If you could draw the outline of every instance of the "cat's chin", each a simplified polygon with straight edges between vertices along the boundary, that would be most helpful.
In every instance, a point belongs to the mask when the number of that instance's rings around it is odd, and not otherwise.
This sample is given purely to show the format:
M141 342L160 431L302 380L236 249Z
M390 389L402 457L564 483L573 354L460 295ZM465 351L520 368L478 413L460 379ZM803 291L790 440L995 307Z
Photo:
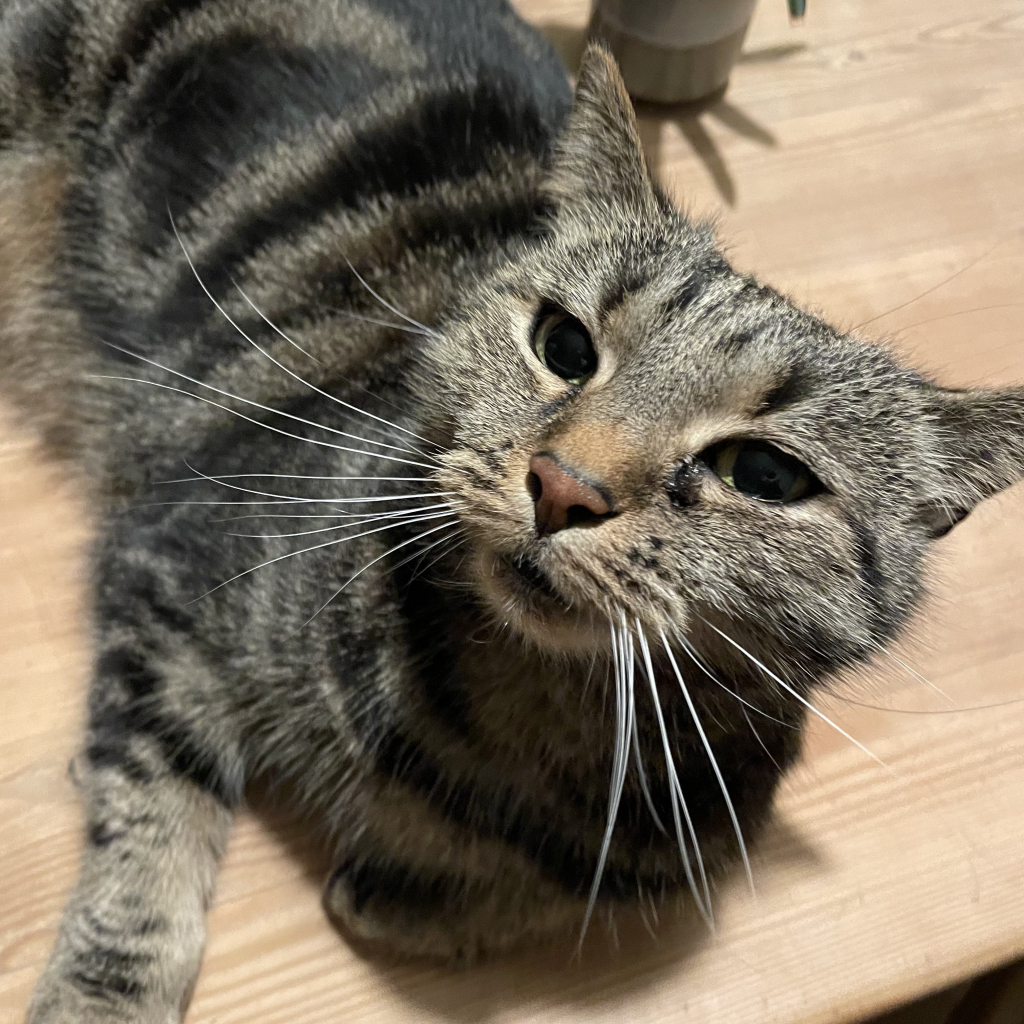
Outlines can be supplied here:
M543 570L527 557L500 554L492 551L480 551L474 560L474 574L481 596L490 607L499 622L542 649L565 654L591 654L595 649L607 647L608 641L607 619L595 610L583 606L562 594Z

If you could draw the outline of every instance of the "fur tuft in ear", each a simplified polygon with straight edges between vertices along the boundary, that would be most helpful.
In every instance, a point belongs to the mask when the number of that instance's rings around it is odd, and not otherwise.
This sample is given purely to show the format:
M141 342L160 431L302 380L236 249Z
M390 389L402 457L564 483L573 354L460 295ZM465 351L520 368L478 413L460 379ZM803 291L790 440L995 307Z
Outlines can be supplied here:
M938 461L932 494L922 510L922 517L932 536L942 536L970 513L979 502L1024 478L1024 388L953 390L929 387L927 405L937 438Z
M601 43L590 43L580 64L574 103L567 127L556 147L552 170L546 183L546 194L560 207L587 204L612 209L652 210L665 202L654 184L646 161L632 104L613 58Z

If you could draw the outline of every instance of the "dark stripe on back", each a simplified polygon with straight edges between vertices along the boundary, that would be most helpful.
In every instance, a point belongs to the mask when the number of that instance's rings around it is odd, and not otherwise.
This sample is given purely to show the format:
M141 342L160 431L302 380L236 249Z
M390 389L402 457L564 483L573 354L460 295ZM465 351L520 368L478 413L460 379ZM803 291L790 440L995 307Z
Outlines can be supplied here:
M387 232L387 244L405 257L432 247L450 247L467 256L485 248L493 251L517 237L527 237L540 215L530 196L520 198L463 204L456 208L425 202L406 216L396 215ZM194 377L223 358L227 352L249 346L241 334L216 312L212 304L189 271L189 277L154 316L151 339L165 332L181 337L189 325L209 321L200 344L191 346L189 363L175 364ZM314 298L301 299L292 307L264 311L274 324L301 344L301 330L313 330L327 320L336 319L340 327L351 327L351 319L335 310L357 310L372 307L372 315L379 315L379 306L347 264L328 272L318 271ZM255 315L235 320L248 336L259 343L273 343L278 335L268 323ZM370 267L355 267L364 278L373 275ZM209 288L208 268L198 271Z
M116 47L116 52L103 79L102 108L106 105L117 86L127 80L132 70L143 64L151 48L186 15L205 4L208 0L150 0L139 5L134 17L127 26Z
M430 96L400 117L361 134L326 163L319 174L295 184L290 190L243 218L197 265L198 273L214 294L223 290L237 266L257 250L276 239L295 236L332 210L357 206L377 195L407 198L442 181L468 178L495 164L495 148L507 154L545 152L549 139L536 110L529 106L517 107L508 93L486 80L471 88ZM176 307L182 293L195 289L194 277L185 267L164 303L164 309ZM456 212L446 209L430 228L440 242L450 237L445 227ZM184 332L199 325L196 320L175 324ZM505 217L495 203L492 215ZM159 310L156 319L163 320L163 309Z
M146 139L141 158L136 163L128 186L151 217L149 246L157 246L170 230L167 212L177 218L199 203L247 157L307 128L318 118L337 119L353 104L378 88L386 76L354 52L337 47L318 50L235 30L211 42L197 43L149 73L140 94L132 98L113 144L117 149L139 135Z
M70 47L75 26L82 15L72 0L60 0L56 3L35 5L36 9L31 18L26 20L17 41L16 58L20 77L31 78L47 101L53 103L60 98L68 82L70 74Z

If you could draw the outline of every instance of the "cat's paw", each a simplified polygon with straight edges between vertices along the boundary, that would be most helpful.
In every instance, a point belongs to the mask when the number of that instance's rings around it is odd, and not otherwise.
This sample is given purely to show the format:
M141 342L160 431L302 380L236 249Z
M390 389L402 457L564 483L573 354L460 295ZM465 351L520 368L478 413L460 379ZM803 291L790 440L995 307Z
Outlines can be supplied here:
M365 866L348 860L336 869L324 889L323 900L325 911L344 936L355 945L367 947L370 952L382 951L406 957L454 963L465 963L478 958L482 952L479 936L473 935L455 907L446 907L443 896L434 886L413 884L406 876L402 885L383 885L378 872L370 872Z
M44 984L37 991L28 1012L25 1024L180 1024L181 1015L178 1009L159 1008L126 1002L115 1003L105 998L93 998L79 990L76 986L64 979L52 984Z

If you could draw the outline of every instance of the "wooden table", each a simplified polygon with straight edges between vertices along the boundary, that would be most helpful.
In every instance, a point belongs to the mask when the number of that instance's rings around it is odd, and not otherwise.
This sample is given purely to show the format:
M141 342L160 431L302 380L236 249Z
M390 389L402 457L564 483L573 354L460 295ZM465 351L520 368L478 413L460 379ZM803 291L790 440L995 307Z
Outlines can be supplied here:
M362 961L331 932L318 907L318 887L282 837L245 817L234 834L210 924L209 950L188 1019L195 1024L317 1024L655 1022L698 1024L821 1024L848 1021L1024 953L1024 702L971 712L953 709L1024 699L1024 495L1019 487L986 505L936 547L934 592L924 623L897 653L913 672L888 657L864 677L843 682L819 706L890 765L883 770L822 723L812 723L806 758L785 784L775 826L755 857L756 903L737 884L723 893L718 936L622 930L618 952L598 938L577 965L558 949L463 973ZM818 0L803 27L788 25L783 0L763 0L727 98L698 118L645 115L645 139L677 198L691 211L718 213L735 262L867 336L883 337L947 383L1024 381L1024 5L1011 0ZM42 464L28 439L5 426L0 449L0 1023L20 1021L75 870L81 819L66 768L78 735L88 660L81 580L85 519L55 470ZM579 50L586 0L518 0L569 54ZM901 709L875 712L849 700ZM914 674L943 688L945 699Z

